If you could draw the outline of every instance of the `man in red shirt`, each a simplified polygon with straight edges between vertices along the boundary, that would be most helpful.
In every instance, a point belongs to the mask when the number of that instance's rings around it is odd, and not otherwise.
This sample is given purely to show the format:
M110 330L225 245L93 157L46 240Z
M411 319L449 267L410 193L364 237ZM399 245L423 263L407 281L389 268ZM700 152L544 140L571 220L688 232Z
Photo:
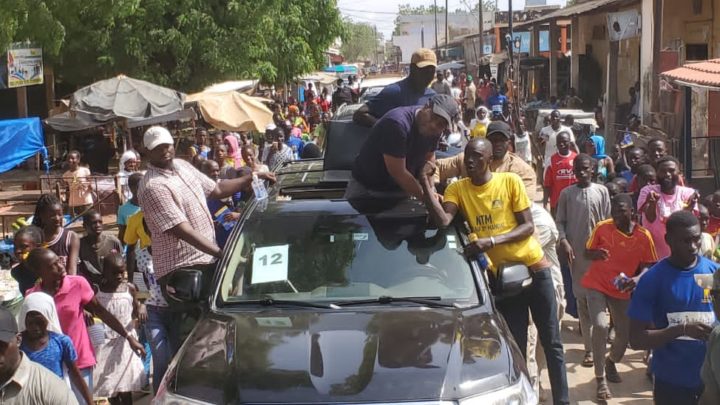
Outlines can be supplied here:
M561 191L577 181L573 172L573 162L578 153L570 150L571 140L570 134L566 132L560 132L556 138L556 144L558 151L551 158L551 163L547 168L544 177L544 193L543 204L547 205L549 198L551 207L551 212L554 218Z

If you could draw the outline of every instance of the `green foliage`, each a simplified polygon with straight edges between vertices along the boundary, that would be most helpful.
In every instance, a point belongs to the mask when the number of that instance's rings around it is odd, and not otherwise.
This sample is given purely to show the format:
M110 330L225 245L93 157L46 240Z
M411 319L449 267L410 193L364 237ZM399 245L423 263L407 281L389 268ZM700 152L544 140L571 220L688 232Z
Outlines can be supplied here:
M0 8L0 48L5 48L10 42L28 39L44 47L46 62L54 64L57 78L72 86L80 86L121 73L185 91L197 90L210 83L229 79L258 78L269 83L282 83L320 67L324 60L324 51L344 31L336 0L40 0L8 0L11 6Z
M374 60L375 53L378 45L377 39L374 27L365 23L357 23L347 20L345 22L345 38L340 50L345 59L350 62L363 61L369 59Z

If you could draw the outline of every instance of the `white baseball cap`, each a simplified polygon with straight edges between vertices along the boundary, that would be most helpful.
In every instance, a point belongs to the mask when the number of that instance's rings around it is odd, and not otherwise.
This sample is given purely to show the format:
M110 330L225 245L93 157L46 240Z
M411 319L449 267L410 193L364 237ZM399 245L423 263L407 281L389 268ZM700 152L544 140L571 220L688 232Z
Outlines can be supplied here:
M175 144L171 134L166 128L159 126L153 126L148 129L144 134L143 141L144 146L149 152L158 146L164 144Z

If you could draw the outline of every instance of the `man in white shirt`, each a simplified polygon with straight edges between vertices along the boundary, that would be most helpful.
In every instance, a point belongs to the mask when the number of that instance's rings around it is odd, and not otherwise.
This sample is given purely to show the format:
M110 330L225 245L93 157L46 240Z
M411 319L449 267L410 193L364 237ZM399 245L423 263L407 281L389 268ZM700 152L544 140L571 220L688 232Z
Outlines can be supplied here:
M545 146L544 160L543 167L544 168L548 167L552 156L557 153L556 140L557 135L562 132L566 132L570 134L571 140L571 149L578 153L577 147L575 144L575 138L571 128L561 125L560 121L562 116L558 110L553 110L550 115L550 125L542 128L539 134L539 140L540 144Z

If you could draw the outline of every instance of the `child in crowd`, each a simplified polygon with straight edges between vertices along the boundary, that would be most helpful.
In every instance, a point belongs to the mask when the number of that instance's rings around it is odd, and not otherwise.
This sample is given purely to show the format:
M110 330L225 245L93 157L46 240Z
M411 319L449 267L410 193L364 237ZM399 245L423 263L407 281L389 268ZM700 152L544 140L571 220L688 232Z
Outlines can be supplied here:
M83 227L85 231L85 236L81 238L80 249L80 253L79 274L86 278L93 286L99 285L102 277L102 267L104 257L113 254L121 254L123 250L122 244L118 238L112 234L107 232L103 232L103 219L101 215L98 211L91 209L84 214L83 219Z
M549 199L551 208L552 215L555 216L560 195L563 190L577 181L573 173L573 162L577 155L574 151L570 150L571 140L571 135L567 132L561 132L556 137L556 145L558 152L553 155L550 160L550 164L546 169L544 177L544 196L543 203L546 207Z
M145 322L145 333L148 338L152 355L153 375L152 381L154 392L157 393L161 382L172 356L179 348L180 342L175 342L172 338L179 335L179 332L169 332L179 328L181 323L176 313L170 312L155 276L151 252L151 236L144 219L144 211L140 211L129 218L124 241L129 246L135 246L136 269L143 275L144 281L148 288L150 296L145 302L147 314L147 322Z
M699 254L711 260L713 260L716 247L716 243L713 237L707 230L710 220L710 214L708 208L702 204L698 204L698 217L700 224L702 235L701 237L700 250Z
M125 405L132 405L132 392L141 390L144 384L145 374L142 361L126 343L126 337L106 328L104 343L96 347L97 366L94 375L95 396L113 398L113 402ZM102 281L99 291L96 296L98 303L107 309L119 322L122 326L125 334L137 339L137 334L134 327L134 315L143 323L147 320L147 313L144 307L136 298L136 290L134 286L126 281L126 263L120 254L112 254L104 258Z
M637 170L640 165L647 163L647 158L645 149L640 147L635 147L633 146L626 150L625 153L626 160L629 168L620 172L620 176L627 180L628 183L632 182L633 178L637 173Z
M87 178L92 175L89 169L80 165L81 155L79 151L73 150L67 154L67 166L68 170L62 176L67 188L67 202L71 212L75 216L80 214L87 209L93 204L93 196L92 187Z
M706 197L705 204L709 212L709 219L706 232L707 231L713 238L717 238L720 233L720 190L718 190Z
M215 224L216 240L219 247L223 248L233 228L225 225L237 221L241 215L235 211L235 206L242 201L242 193L237 193L230 199L221 200L213 199L207 199L207 205L210 213L215 219ZM201 172L216 182L222 181L219 177L219 170L218 163L214 161L209 160L204 162L201 167ZM217 215L221 215L222 211L227 211L219 219ZM231 172L234 176L236 172L234 169Z
M138 186L144 175L138 172L135 172L130 175L127 181L130 197L125 203L118 208L117 219L118 229L119 227L118 235L118 239L122 242L127 225L128 218L140 210L137 194Z
M606 183L603 185L607 188L610 198L612 199L617 195L621 194L622 193L617 183L611 181Z
M121 201L124 202L128 201L132 196L128 183L129 177L138 170L140 162L140 156L133 150L126 150L121 157L119 163L118 182L119 184Z
M637 168L637 173L634 179L635 184L639 187L634 191L629 188L628 187L628 191L632 192L633 201L637 206L637 201L639 197L640 190L647 185L656 184L657 178L656 171L654 167L648 164L643 164Z
M229 178L228 172L234 170L233 160L228 158L227 146L224 144L222 144L217 146L214 150L214 160L218 166L218 178L225 179Z
M257 152L253 144L242 146L241 152L243 159L247 167L251 168L254 173L263 172L269 172L268 166L259 162L256 155Z
M210 148L206 145L208 136L208 132L206 128L200 126L195 129L195 143L190 147L188 151L191 158L197 155L200 155L206 159L210 158L209 157Z
M41 282L29 290L28 295L37 292L44 292L52 296L55 303L62 331L70 337L77 352L78 357L77 364L81 375L91 392L93 391L93 369L96 363L95 355L88 333L84 312L88 311L95 315L116 332L127 339L122 340L127 343L136 354L146 355L143 347L106 308L99 303L89 283L81 276L67 275L61 259L52 251L44 248L37 248L31 251L27 259L27 266L40 277ZM85 403L80 387L73 383L73 390L79 402Z
M60 259L63 266L69 275L73 275L77 274L77 268L79 257L80 243L80 239L76 233L63 227L63 208L62 204L58 198L52 194L44 194L38 200L33 218L32 224L42 229L43 233L43 247L53 251Z
M612 397L606 381L617 383L622 381L614 364L622 360L629 341L629 320L626 313L629 305L630 293L634 287L636 277L647 267L658 260L650 233L633 221L633 205L631 197L627 194L619 194L612 199L611 208L611 219L600 222L596 225L586 244L586 255L593 260L581 283L587 290L587 300L592 326L592 345L595 374L597 382L597 401L606 401ZM609 308L616 332L611 347L609 356L605 358L609 324L606 308ZM615 284L616 279L621 281Z
M584 253L586 244L593 229L597 224L610 216L610 199L608 191L604 186L592 182L594 161L590 156L585 154L580 154L574 159L573 170L578 183L563 190L560 195L556 217L559 234L559 247L561 254L569 264L572 282L571 288L576 301L585 352L582 367L593 367L592 342L591 338L592 322L590 316L587 291L585 287L581 285L581 281L592 262Z
M24 296L27 290L33 287L38 279L37 275L28 268L25 261L31 251L42 244L42 230L34 225L29 225L18 230L14 236L14 251L17 264L11 268L11 276L18 282L20 292Z
M242 167L243 163L240 151L239 143L237 138L233 134L228 133L224 138L224 143L227 148L228 159L231 167L236 169Z
M28 295L24 301L18 319L18 326L22 336L21 349L29 359L42 365L56 374L59 378L69 378L73 385L78 387L86 403L90 404L94 403L92 395L87 385L80 374L77 364L77 353L70 338L62 333L60 324L53 298L44 292L36 292ZM67 369L67 376L64 374Z
M628 191L628 181L623 178L624 177L618 176L613 179L610 181L618 185L621 194L622 193L627 193Z

